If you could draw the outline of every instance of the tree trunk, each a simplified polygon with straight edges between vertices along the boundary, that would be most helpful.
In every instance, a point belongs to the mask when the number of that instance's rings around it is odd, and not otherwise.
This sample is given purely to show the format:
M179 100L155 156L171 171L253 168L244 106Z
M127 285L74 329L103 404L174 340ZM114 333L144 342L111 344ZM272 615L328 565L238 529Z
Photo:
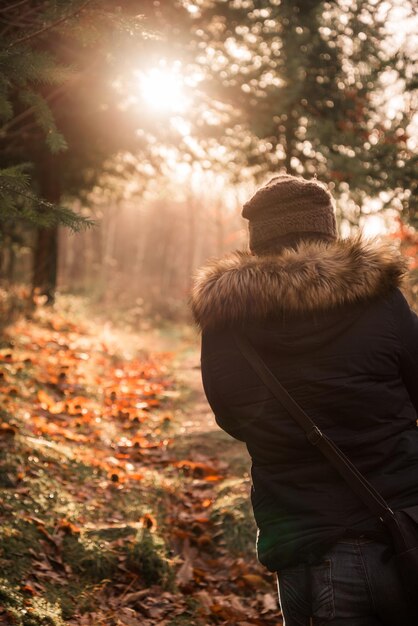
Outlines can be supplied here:
M51 228L42 228L38 230L34 255L33 280L33 290L38 295L43 295L47 297L47 303L50 304L54 303L57 275L58 242L58 226Z
M33 258L33 269L32 286L34 294L46 296L48 305L54 303L57 280L58 258L58 225L51 228L39 228L37 232L36 240ZM61 193L59 165L59 160L56 155L48 154L45 159L39 176L41 197L51 203L56 204L60 202Z

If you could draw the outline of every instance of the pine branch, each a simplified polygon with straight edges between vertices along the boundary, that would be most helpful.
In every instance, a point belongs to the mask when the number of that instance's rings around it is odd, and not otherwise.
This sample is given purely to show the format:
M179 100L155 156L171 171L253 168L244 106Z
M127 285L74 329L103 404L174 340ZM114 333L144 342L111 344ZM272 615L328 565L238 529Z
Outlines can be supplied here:
M46 141L52 153L58 152L67 148L67 144L63 136L57 129L53 115L45 99L37 93L30 90L26 90L20 96L22 101L28 104L30 104L38 124L44 131L46 135Z
M10 4L7 6L3 8L0 8L0 13L6 13L13 10L14 9L19 7L20 6L28 3L28 0L20 0L14 4Z
M36 15L39 11L39 7L28 7L28 10L21 15L20 14L20 19L28 23L24 27L22 25L21 28L27 29L29 23L27 18L32 15ZM6 24L0 34L2 38L7 35L9 31L13 30L14 26L15 26L13 22L6 18L6 20L3 20ZM32 27L35 25L32 21Z
M95 222L88 218L77 215L71 208L55 205L31 193L28 188L29 184L29 178L18 171L12 172L10 167L9 169L0 173L0 195L6 196L6 200L11 196L17 196L24 201L28 201L37 208L34 210L26 206L21 207L11 206L7 207L7 201L0 215L0 222L9 219L11 214L15 217L31 222L37 226L41 226L50 227L58 225L62 225L69 228L74 231L79 231L93 226Z
M88 67L74 75L63 84L59 86L44 97L46 103L52 102L63 93L76 83L84 78L97 64L99 60L97 57ZM4 139L8 131L20 122L24 120L35 112L35 107L31 106L20 113L5 124L0 129L1 137Z
M72 12L49 24L35 32L20 38L11 43L9 47L24 43L30 40L39 36L63 23L79 14L86 6L92 2L92 0L86 0L79 8Z

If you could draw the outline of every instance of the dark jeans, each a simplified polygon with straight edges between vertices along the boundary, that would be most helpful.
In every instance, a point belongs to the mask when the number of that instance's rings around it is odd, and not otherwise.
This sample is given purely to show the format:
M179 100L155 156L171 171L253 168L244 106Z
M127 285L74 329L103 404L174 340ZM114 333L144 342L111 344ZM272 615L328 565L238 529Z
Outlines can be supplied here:
M405 601L401 583L394 565L388 557L388 547L366 538L353 539L349 538L338 542L324 555L321 562L316 565L306 566L302 565L284 570L278 573L278 580L280 601L286 626L320 626L324 625L343 626L415 626L406 612Z

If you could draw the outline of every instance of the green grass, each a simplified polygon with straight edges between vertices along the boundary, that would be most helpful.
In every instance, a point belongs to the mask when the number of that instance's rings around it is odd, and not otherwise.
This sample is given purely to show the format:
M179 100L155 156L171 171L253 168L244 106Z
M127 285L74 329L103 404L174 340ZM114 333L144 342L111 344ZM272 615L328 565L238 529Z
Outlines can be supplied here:
M249 480L245 479L235 478L224 481L217 490L217 496L212 509L211 518L218 530L216 534L217 538L224 543L230 553L237 556L244 556L248 559L252 554L255 559L255 547L256 527L251 507L249 496Z
M174 571L169 559L169 551L163 539L147 528L143 528L138 533L132 542L127 546L127 559L126 564L129 570L139 575L144 582L146 586L159 585L165 589L174 589Z
M69 565L74 573L90 582L99 582L105 579L110 579L116 575L117 571L117 554L111 543L98 537L89 536L85 533L64 536L62 546L62 557L64 562Z

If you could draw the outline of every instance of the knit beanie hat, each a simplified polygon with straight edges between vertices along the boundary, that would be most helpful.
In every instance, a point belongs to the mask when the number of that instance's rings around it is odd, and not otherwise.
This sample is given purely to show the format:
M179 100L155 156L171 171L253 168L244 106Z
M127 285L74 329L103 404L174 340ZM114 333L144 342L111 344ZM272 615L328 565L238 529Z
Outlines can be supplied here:
M304 234L309 235L318 235L326 239L332 240L337 238L336 223L332 196L321 184L314 180L307 180L286 174L282 174L272 178L267 184L259 189L243 206L242 216L249 220L249 244L251 252L258 254L274 249L275 245L282 238L288 239L290 235L300 236Z

